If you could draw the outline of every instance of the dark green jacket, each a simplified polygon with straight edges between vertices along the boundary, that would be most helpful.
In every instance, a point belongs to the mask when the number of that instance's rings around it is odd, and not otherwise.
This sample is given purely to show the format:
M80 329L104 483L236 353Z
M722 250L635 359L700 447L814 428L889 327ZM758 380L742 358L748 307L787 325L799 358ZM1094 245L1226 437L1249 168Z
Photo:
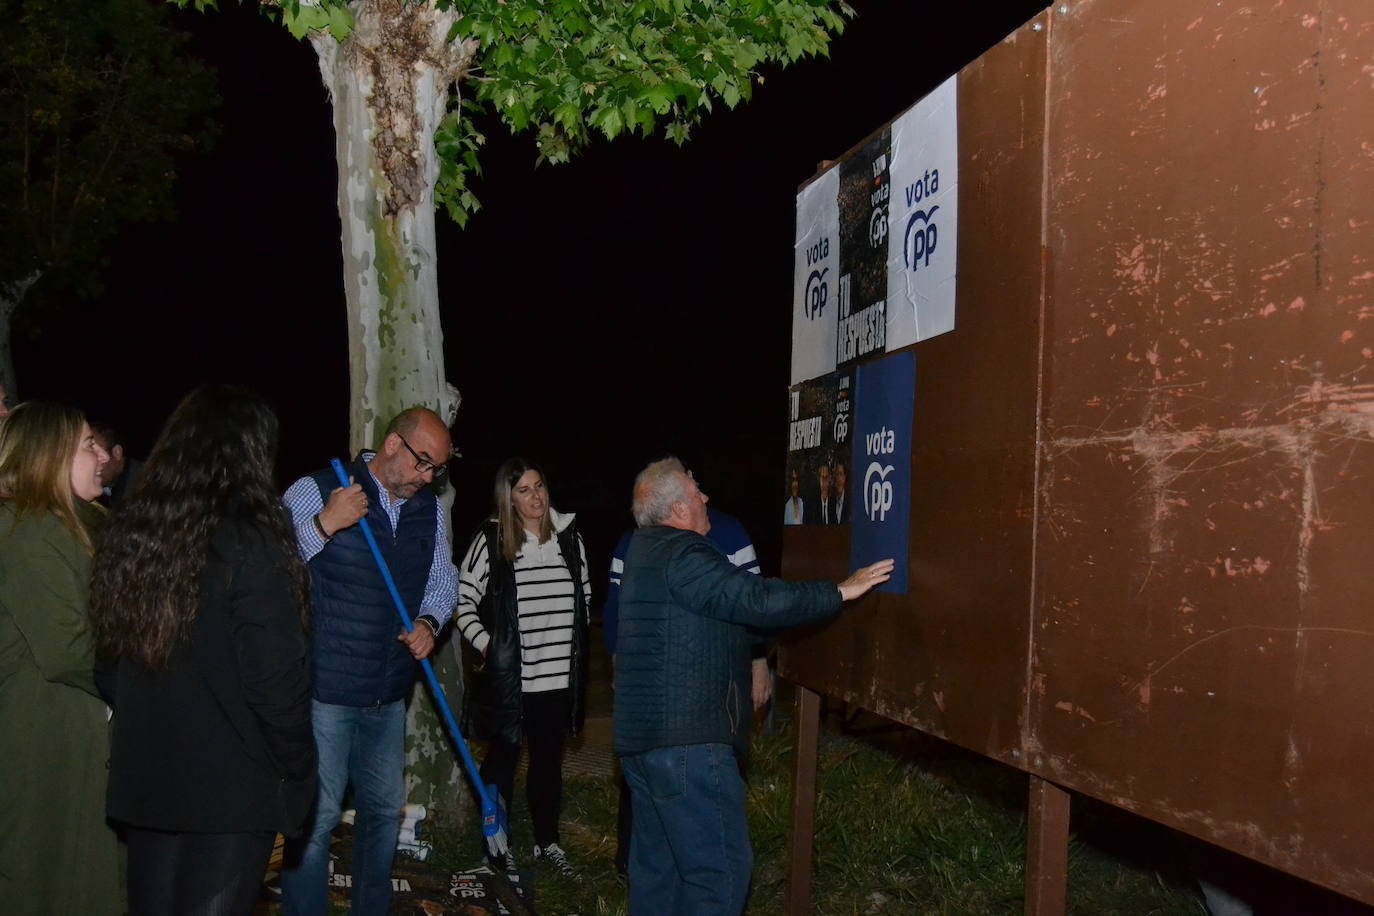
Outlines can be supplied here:
M82 543L53 515L31 516L17 523L8 501L0 498L0 734L4 735L0 764L0 909L10 916L46 914L111 914L121 912L116 836L106 824L104 809L109 741L106 706L98 696L93 674L94 650L87 605L90 559ZM82 504L81 513L104 514Z
M660 747L707 743L727 743L743 751L752 717L749 637L745 627L776 630L821 620L838 612L842 603L838 587L830 581L784 582L737 569L707 538L690 531L658 526L636 530L626 557L620 596L620 619L615 671L614 728L616 754L629 755Z

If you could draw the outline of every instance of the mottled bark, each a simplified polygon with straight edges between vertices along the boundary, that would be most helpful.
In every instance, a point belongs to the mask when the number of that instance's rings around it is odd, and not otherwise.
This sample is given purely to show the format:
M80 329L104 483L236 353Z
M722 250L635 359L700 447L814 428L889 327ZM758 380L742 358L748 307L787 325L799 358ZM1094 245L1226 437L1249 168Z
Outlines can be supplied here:
M323 79L332 99L335 124L345 288L347 302L351 384L350 435L354 448L373 444L382 424L404 407L421 404L449 414L450 398L446 384L437 286L433 192L439 169L433 134L446 109L450 93L470 66L475 45L466 42L450 43L444 39L460 14L402 0L370 0L350 4L356 27L342 44L325 33L312 33Z

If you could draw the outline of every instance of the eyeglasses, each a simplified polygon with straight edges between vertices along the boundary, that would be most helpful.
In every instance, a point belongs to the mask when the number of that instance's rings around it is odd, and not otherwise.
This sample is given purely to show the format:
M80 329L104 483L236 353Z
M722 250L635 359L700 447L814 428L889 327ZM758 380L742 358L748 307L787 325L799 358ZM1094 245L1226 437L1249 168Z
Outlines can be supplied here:
M420 473L432 473L434 479L442 478L447 472L447 464L439 464L423 457L413 449L403 436L397 433L399 439L415 459L415 470ZM451 452L446 461L454 457Z

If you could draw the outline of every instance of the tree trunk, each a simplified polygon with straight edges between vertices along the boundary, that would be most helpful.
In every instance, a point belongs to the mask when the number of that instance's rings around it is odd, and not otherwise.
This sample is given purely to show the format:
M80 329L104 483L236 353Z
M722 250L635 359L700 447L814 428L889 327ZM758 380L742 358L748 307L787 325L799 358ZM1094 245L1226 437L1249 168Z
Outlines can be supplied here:
M405 407L425 405L451 421L457 406L457 391L446 383L437 286L433 191L439 171L433 135L446 110L450 91L468 71L476 46L471 42L447 43L446 37L460 13L406 0L360 0L349 5L356 24L344 43L318 31L310 36L333 104L350 362L350 441L353 448L373 446L388 420ZM424 687L418 685L408 709L406 751L408 801L449 808L466 803L465 778ZM461 701L461 676L445 678L458 694L449 698L456 711Z
M19 401L16 372L13 362L12 341L12 318L29 290L42 276L42 270L35 270L29 276L0 288L0 382L6 393L7 402L11 407Z

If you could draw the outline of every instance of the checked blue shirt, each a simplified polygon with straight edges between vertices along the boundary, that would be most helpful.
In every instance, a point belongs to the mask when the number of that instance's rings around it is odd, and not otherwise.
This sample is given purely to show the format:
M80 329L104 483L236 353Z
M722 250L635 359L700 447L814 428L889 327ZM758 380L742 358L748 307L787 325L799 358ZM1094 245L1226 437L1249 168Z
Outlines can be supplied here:
M451 556L442 504L436 502L437 521L434 556L419 612L415 616L427 615L435 621L437 633L449 621L457 602L457 572ZM306 476L293 483L284 494L284 501L292 517L299 551L303 561L307 563L324 548L325 542L315 527L313 519L325 506L318 486L312 477ZM372 476L394 531L405 499L393 499L373 474ZM375 453L363 452L363 458L369 465Z

